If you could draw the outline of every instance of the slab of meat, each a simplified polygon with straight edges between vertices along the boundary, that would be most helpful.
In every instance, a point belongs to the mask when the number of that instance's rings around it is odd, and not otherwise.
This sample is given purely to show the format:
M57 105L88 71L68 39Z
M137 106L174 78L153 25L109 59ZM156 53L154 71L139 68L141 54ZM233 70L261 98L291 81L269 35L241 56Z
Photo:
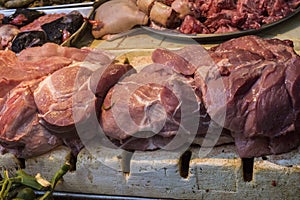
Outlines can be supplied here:
M67 57L75 58L77 62L67 67L58 70L44 80L39 86L35 92L35 100L42 118L55 132L55 125L60 133L62 128L63 127L75 126L73 125L88 118L88 113L90 113L93 108L96 97L94 93L90 88L89 83L89 79L93 72L100 68L104 68L108 66L112 63L112 56L100 50L81 49L61 47L56 45L53 46L49 44L52 50L39 53L42 57L44 52L46 56L50 54L53 56L61 54ZM29 52L25 52L26 54L20 55L22 60L23 57L27 59L32 55L30 54L42 48L35 49L31 48ZM74 119L73 112L76 108L84 110L77 110L77 113L82 114L80 118L77 114L77 119ZM65 132L69 132L68 127ZM82 106L85 102L86 106Z
M198 129L207 128L206 124L199 123L199 102L195 93L192 87L193 79L179 74L172 70L172 68L157 64L152 64L142 69L139 73L126 77L112 88L107 95L102 106L100 119L103 130L105 134L124 149L147 150L152 150L160 148L169 149L176 149L192 141L197 133Z
M112 56L100 50L94 50L81 62L77 62L69 66L56 71L41 82L39 86L34 92L35 101L39 111L39 115L42 124L54 134L63 139L64 143L72 149L75 156L83 146L83 145L80 139L89 140L95 136L98 123L98 119L97 118L93 121L95 114L99 115L99 112L95 110L95 104L102 104L103 98L111 87L116 84L123 75L133 67L129 65L123 65L111 64L113 61ZM83 55L86 52L82 51Z
M203 99L209 115L213 118L226 110L226 115L224 126L232 132L238 152L241 157L250 157L282 153L287 152L299 145L300 141L299 129L300 97L299 93L300 83L300 58L294 51L291 41L283 41L276 39L264 39L254 36L246 36L226 42L210 50L210 54L217 66L205 79L195 75L196 81L200 87L203 95ZM214 99L221 98L223 94L224 99L224 103L217 105L212 103ZM221 82L226 91L226 93L217 89L221 86Z
M156 49L152 54L152 58L153 62L162 64L166 67L172 68L173 70L186 76L191 76L195 82L190 83L197 97L197 101L199 105L199 115L200 119L199 122L194 121L195 124L199 123L195 142L196 144L199 139L204 141L200 144L203 146L211 146L224 144L229 142L233 142L232 138L230 138L230 131L226 130L221 126L216 124L211 119L204 106L202 96L201 90L199 90L199 81L197 76L201 74L196 73L201 66L200 73L205 74L207 69L216 64L206 49L198 45L192 45L186 47L179 50L175 50L171 51L166 49ZM222 121L225 113L220 113L219 121ZM222 102L215 101L214 103L218 103ZM205 136L210 135L207 137Z
M36 87L41 80L36 78L35 80L22 82L8 93L0 104L0 144L8 151L15 154L17 157L24 158L32 157L40 155L49 151L62 144L62 141L53 135L39 123L39 117L38 119L37 109L33 97L33 92Z
M31 59L24 60L24 57L21 60L20 57L17 58L13 52L9 51L0 51L6 57L1 57L1 61L4 62L0 64L0 87L2 88L0 92L0 98L4 96L8 91L23 81L27 80L31 80L39 78L49 74L63 67L67 66L72 63L72 59L61 56L51 57L39 57L38 54L35 55L38 59L35 60Z
M55 72L40 83L38 88L34 92L34 100L37 106L39 114L40 122L45 127L54 135L62 139L66 145L70 147L74 155L77 155L83 145L80 141L76 131L75 123L84 122L88 119L94 108L95 97L93 93L89 90L87 85L88 79L92 73L92 70L80 66L80 62L76 64L63 68Z
M84 110L80 113L84 113L87 115L91 112L90 110L95 100L93 93L90 94L86 92L87 88L86 82L92 73L92 71L84 67L81 67L78 63L61 69L55 72L44 80L40 84L34 94L35 101L39 110L40 115L41 119L45 120L47 123L61 127L67 127L74 124L78 122L76 120L74 123L73 112L73 106L77 106L76 105L74 101L75 96L86 98L84 102L80 101L81 103L85 102L85 106L77 105ZM85 120L81 118L80 120ZM81 117L85 117L84 115Z

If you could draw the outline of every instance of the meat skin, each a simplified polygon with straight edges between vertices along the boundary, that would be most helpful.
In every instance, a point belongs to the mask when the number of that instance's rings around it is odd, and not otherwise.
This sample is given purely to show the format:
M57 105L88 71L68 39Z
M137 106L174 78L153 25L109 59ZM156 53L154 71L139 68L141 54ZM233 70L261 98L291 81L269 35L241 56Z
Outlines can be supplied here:
M135 2L131 0L113 0L106 2L97 8L95 16L97 23L93 25L92 33L95 38L100 38L108 34L114 34L126 31L137 25L144 25L148 23L148 17L146 14L139 10Z

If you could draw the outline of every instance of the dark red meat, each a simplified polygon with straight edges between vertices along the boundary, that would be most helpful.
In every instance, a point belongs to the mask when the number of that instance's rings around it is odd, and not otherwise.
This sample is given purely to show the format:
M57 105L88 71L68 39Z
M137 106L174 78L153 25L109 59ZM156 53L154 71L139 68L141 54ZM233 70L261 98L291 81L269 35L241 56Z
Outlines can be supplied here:
M193 0L185 2L190 9L189 17L186 17L179 27L180 32L187 34L192 34L199 33L203 34L210 33L220 33L233 32L251 29L259 29L263 25L272 23L281 19L291 14L300 5L299 0L273 0L269 1L265 0L236 0L238 1L230 0Z
M182 23L181 24L180 29L179 27L180 32L187 34L196 34L201 33L206 34L211 32L200 22L200 21L193 17L194 16L187 15L184 19Z
M298 125L299 124L300 100L299 93L295 91L300 88L300 57L294 51L289 41L282 41L275 39L266 40L253 36L246 36L226 42L211 50L210 53L218 67L226 68L228 72L226 75L222 75L211 74L212 78L204 85L204 81L199 82L205 104L209 114L213 119L212 112L215 115L226 110L226 118L224 123L224 127L232 131L238 151L241 157L247 157L260 156L268 154L274 154L286 152L298 146L300 141ZM217 89L220 85L220 80L226 90L224 104L218 106L211 104L212 100L218 96L218 93L208 94L206 88ZM280 140L285 141L286 145L279 143Z

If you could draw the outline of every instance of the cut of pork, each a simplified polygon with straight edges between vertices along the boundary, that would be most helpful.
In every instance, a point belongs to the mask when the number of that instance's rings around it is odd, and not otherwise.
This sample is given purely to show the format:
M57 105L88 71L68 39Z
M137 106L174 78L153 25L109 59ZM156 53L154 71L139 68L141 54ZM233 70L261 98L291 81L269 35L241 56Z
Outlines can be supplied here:
M36 60L30 59L25 60L27 61L21 61L20 58L16 56L14 52L8 51L1 51L2 56L0 62L0 87L3 88L0 92L0 98L4 96L8 91L23 81L36 79L52 73L55 71L72 63L71 59L60 56L52 57L40 57ZM35 56L38 57L38 54Z
M27 158L37 156L47 152L62 144L62 141L53 135L39 123L39 117L38 119L37 109L33 97L33 92L36 87L41 80L35 80L22 82L8 93L4 98L4 99L0 106L0 143L7 151L12 153L21 158Z
M0 92L0 98L4 96L7 92L21 82L25 80L31 80L39 78L52 73L57 70L62 68L68 66L75 61L81 62L98 63L103 64L110 63L113 58L113 56L100 50L87 48L80 49L74 48L63 47L52 43L47 43L41 47L35 47L27 49L21 52L17 58L16 54L11 51L0 51L1 58L0 61L0 87L3 88Z
M87 93L88 87L87 82L89 78L92 73L92 71L86 68L76 64L61 69L55 72L40 83L39 87L35 90L34 94L34 98L36 103L39 110L40 116L43 120L52 125L60 127L67 127L73 124L79 122L74 120L73 116L73 112L74 101L75 95L79 98L85 98L87 99L82 99L81 103L84 102L86 106L82 105L77 106L83 109L81 113L85 113L87 116L91 111L92 107L95 100L93 93ZM80 121L86 116L82 115L83 116L77 119Z
M50 130L54 134L63 139L65 144L70 147L75 155L76 155L83 146L79 139L80 138L87 141L95 136L98 124L97 114L98 116L100 109L95 110L95 104L100 105L102 104L103 99L110 88L119 81L120 78L133 67L129 65L109 64L113 61L107 58L105 64L105 59L101 60L102 63L79 62L67 67L61 69L55 72L40 83L39 87L34 92L35 101L39 110L39 115L44 126Z
M104 133L115 142L121 145L122 148L133 150L152 150L160 148L166 144L165 148L172 149L178 148L187 143L191 143L195 136L200 125L203 129L207 128L207 125L199 123L199 103L196 95L191 85L193 81L190 77L186 77L175 72L169 67L159 64L153 64L143 68L139 73L126 77L115 85L109 92L105 99L102 107L100 120Z
M128 70L133 68L129 65L119 65L107 63L107 66L99 64L97 66L90 63L77 63L59 70L55 72L40 83L39 87L34 92L35 99L41 118L50 126L46 126L55 132L61 133L64 129L68 131L69 128L80 122L86 121L94 110L95 103L97 98L103 99L108 91ZM56 126L58 130L54 130Z

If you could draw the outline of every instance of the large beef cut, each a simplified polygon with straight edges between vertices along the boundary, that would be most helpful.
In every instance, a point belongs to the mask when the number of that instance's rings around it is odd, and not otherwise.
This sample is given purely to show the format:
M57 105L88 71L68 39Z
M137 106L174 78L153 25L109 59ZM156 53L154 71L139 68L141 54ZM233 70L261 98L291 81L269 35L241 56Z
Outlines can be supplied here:
M172 51L164 49L158 49L153 52L152 59L156 63L145 67L141 71L126 78L111 89L106 97L102 107L100 120L104 133L116 144L126 149L133 149L148 150L162 148L172 142L177 135L180 128L185 127L182 123L186 120L190 120L189 128L197 127L194 133L200 135L207 133L208 137L220 136L229 132L233 137L240 157L256 157L271 154L277 154L287 152L299 146L300 142L299 122L300 118L300 57L294 52L292 42L288 40L268 39L263 39L256 36L246 36L225 42L218 46L206 51L198 46L189 46L180 50ZM182 108L187 104L192 105L195 101L197 105L194 110L188 112L195 115L192 121L189 115L182 115L189 107ZM213 125L219 128L219 136L208 130ZM191 132L185 131L182 135L187 138ZM187 91L191 91L191 96L187 95Z
M205 123L200 123L199 116L200 105L193 87L193 79L177 73L170 67L159 64L153 64L143 68L140 72L126 77L112 88L107 95L102 106L100 120L104 133L118 146L125 149L134 150L152 150L160 148L169 149L176 149L184 145L189 145L196 136L198 129L207 129L208 125Z
M1 124L1 145L17 155L19 157L26 157L35 156L50 150L47 146L43 149L44 142L48 138L48 132L52 137L54 132L42 123L42 115L37 111L41 106L35 103L40 99L34 99L33 94L43 86L49 78L53 72L57 73L62 70L67 72L63 75L64 79L59 82L59 88L65 88L60 93L67 92L68 82L63 82L67 78L74 78L68 69L72 69L71 65L75 68L81 65L89 72L95 70L100 66L112 63L113 56L100 50L93 50L89 48L78 49L76 48L63 47L52 43L48 43L40 47L35 47L24 50L17 57L12 51L1 51L0 68L1 73L0 80L1 92L0 96ZM67 138L63 141L72 147L78 145L78 141ZM13 137L15 133L22 134L22 140L17 140L17 135ZM46 133L44 140L37 138ZM81 93L77 97L85 97L85 93ZM34 146L39 140L41 147ZM64 105L61 101L58 107L63 108ZM33 144L32 146L25 144L26 141ZM35 134L33 131L37 132L36 138L31 134ZM13 131L20 131L25 130L21 133ZM59 80L63 76L57 76ZM67 93L63 96L67 99ZM49 101L51 101L51 97L47 99ZM29 138L27 137L32 137L32 142ZM94 94L92 95L95 101ZM42 103L45 103L43 99Z
M76 155L83 146L79 139L79 138L83 138L87 140L94 137L96 133L96 128L98 125L97 117L93 122L93 116L99 115L99 111L95 111L95 104L101 104L105 95L112 86L117 83L124 74L132 68L130 65L112 64L113 60L112 61L113 56L100 50L94 50L87 54L85 59L80 61L79 57L77 57L78 61L67 67L58 70L46 78L40 83L38 88L34 92L35 101L39 111L40 121L42 124L54 134L63 139L65 144L69 146L74 151L72 152ZM84 55L84 50L78 50Z
M37 79L35 80L22 82L8 93L7 94L2 102L0 102L0 142L3 147L8 151L15 154L18 157L22 158L26 158L36 156L47 152L62 144L62 141L52 134L39 123L39 119L36 106L34 100L33 96L33 92L36 87L41 80Z
M203 99L208 113L213 119L220 113L226 112L226 117L223 126L232 132L238 152L241 157L247 157L260 156L270 154L284 153L298 146L300 142L299 122L300 104L300 97L299 93L300 83L300 58L294 51L291 41L283 41L276 39L264 39L254 36L246 36L226 42L210 50L210 55L217 65L212 67L206 77L201 76L196 72L196 81L203 94ZM223 104L217 104L213 103L215 99L224 98ZM224 91L218 89L224 87Z
M112 60L106 55L100 51L97 56L98 62L94 60L89 61L88 57L84 62L77 62L69 66L56 71L41 82L39 86L34 93L35 101L39 110L40 115L46 126L54 132L60 133L69 132L75 129L74 125L78 123L86 120L89 118L89 114L93 111L95 102L98 94L102 92L102 96L105 96L105 91L107 92L110 87L116 83L119 79L129 68L118 68L118 65L111 64ZM99 75L98 79L93 80L90 84L90 79L93 73L95 73ZM104 74L99 74L99 70L106 71ZM118 74L117 77L112 78L114 74ZM103 88L108 87L107 90ZM63 134L62 137L66 137Z

